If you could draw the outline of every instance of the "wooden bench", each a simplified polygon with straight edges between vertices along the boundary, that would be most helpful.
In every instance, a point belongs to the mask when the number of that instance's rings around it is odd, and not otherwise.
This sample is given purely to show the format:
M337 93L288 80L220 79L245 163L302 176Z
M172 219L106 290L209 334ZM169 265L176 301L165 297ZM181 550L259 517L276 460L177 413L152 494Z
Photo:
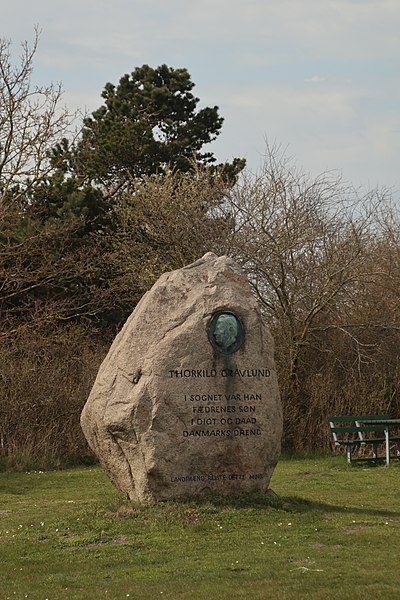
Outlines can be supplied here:
M365 421L373 421L386 420L392 418L387 414L381 414L379 415L361 415L339 416L328 416L326 419L329 425L335 447L344 447L346 450L347 461L367 459L368 460L373 460L378 458L378 447L386 443L385 432L385 425L380 424L362 423ZM372 457L365 457L354 459L353 452L366 445L372 445ZM399 447L400 437L394 437L390 436L390 441L396 442L398 447L397 452L397 456L399 456Z

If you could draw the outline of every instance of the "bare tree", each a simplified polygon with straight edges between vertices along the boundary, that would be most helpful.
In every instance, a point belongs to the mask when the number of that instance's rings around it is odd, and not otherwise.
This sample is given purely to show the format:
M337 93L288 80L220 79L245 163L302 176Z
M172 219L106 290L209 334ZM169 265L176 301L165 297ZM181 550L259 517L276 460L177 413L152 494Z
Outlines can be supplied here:
M263 170L257 177L244 175L227 200L225 206L236 222L236 231L232 240L232 250L241 261L250 278L254 290L268 319L279 335L279 348L289 381L296 386L300 367L300 356L304 349L317 343L318 332L331 327L340 328L346 336L351 336L351 328L347 327L346 310L360 283L371 276L372 263L366 261L373 232L374 216L381 199L376 193L361 199L333 173L325 173L313 178L297 170L276 148L271 148ZM363 348L355 342L354 347L359 353Z
M236 226L228 242L227 251L239 260L247 273L266 319L274 333L280 382L285 409L286 442L295 449L313 448L324 443L322 422L330 410L374 412L381 410L397 413L399 384L398 344L400 339L399 266L400 219L391 203L388 190L372 190L364 194L345 184L337 174L328 172L314 178L298 170L276 147L270 149L263 169L259 175L243 174L236 187L227 194L223 208Z
M49 154L51 149L69 129L73 117L66 108L61 107L62 91L60 83L34 88L31 81L34 57L37 50L39 39L39 30L35 28L34 42L30 46L26 41L21 44L22 49L19 65L13 65L11 54L11 41L0 37L0 210L21 201L25 194L48 174L52 167Z

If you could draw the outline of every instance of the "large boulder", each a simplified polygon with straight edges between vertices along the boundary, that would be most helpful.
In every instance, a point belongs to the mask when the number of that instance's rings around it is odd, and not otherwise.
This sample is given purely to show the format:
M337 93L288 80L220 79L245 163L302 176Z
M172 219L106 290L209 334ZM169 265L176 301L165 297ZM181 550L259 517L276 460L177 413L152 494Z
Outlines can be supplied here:
M81 424L88 442L114 484L131 499L145 503L198 495L208 490L229 495L258 490L267 491L271 475L279 457L282 429L282 414L275 367L273 341L262 321L259 308L246 278L232 259L208 253L203 258L183 268L163 275L143 297L114 341L101 367L81 417Z

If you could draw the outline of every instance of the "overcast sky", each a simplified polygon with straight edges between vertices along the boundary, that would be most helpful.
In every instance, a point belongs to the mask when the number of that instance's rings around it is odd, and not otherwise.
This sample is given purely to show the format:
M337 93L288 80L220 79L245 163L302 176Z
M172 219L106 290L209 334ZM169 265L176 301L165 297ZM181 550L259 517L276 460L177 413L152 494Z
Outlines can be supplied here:
M400 0L67 0L1 0L0 37L11 39L17 61L20 41L32 40L35 23L42 31L39 48L35 59L35 82L63 82L65 103L70 107L93 111L102 104L100 94L106 82L117 83L122 75L145 63L155 66L165 63L172 67L187 67L196 85L194 91L204 105L218 105L225 120L219 139L210 146L220 161L244 156L251 171L257 171L262 161L266 140L283 145L302 169L315 175L326 170L339 170L345 179L356 185L394 187L397 199L400 191L399 157L400 142Z

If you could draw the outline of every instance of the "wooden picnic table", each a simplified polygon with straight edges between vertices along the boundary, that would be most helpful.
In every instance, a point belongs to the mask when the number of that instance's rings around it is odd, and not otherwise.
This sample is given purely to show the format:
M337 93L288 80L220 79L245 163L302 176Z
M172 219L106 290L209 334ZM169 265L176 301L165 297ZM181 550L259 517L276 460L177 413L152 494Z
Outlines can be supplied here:
M400 428L400 419L395 419L389 418L391 419L376 419L372 420L364 419L363 424L380 425L384 426L385 441L386 451L386 464L390 464L390 429L395 428ZM399 454L399 448L398 451Z

